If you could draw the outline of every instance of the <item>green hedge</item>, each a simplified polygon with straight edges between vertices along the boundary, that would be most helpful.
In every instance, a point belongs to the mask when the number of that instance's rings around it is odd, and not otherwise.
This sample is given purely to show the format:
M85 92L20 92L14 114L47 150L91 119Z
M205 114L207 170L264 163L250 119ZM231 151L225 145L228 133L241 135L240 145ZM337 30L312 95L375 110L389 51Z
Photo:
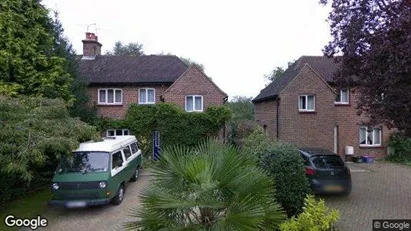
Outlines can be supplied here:
M386 158L389 160L395 162L403 163L404 162L411 162L411 138L404 136L404 134L400 133L394 133L391 137L389 144L389 146L392 150L391 154Z
M152 138L153 132L156 128L161 134L161 147L163 148L167 146L177 144L189 146L193 146L197 144L203 139L210 136L216 136L220 132L224 125L231 117L231 110L225 106L209 106L204 113L190 113L186 112L180 107L174 104L163 103L154 105L133 105L129 107L125 120L116 120L102 119L100 122L100 129L105 130L111 128L117 129L129 128L132 134L136 136L145 155L150 155L152 148Z

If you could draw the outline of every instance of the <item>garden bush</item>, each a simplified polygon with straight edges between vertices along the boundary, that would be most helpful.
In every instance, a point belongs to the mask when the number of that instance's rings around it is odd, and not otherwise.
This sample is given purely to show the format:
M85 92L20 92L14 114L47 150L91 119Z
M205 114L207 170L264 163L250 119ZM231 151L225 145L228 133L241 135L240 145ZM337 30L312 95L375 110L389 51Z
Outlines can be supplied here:
M66 104L63 100L57 99L34 98L21 96L16 98L0 96L0 197L0 202L4 202L33 190L49 182L61 157L71 154L72 150L77 148L80 142L95 139L99 139L96 128L88 125L78 119L70 117Z
M281 224L280 227L281 231L328 231L333 230L335 224L339 218L339 214L337 210L333 209L329 210L325 205L323 198L318 201L315 200L314 196L309 195L305 198L304 207L304 211L296 217L294 217Z
M261 158L259 164L262 169L266 170L273 179L276 191L276 200L282 205L286 211L288 216L290 217L301 212L304 203L304 199L307 194L311 193L309 182L305 175L304 169L305 169L302 158L300 156L299 151L295 146L280 142L276 142L269 146L266 152Z
M178 145L166 147L163 151L161 160L154 165L153 173L154 177L150 184L141 197L141 206L132 211L135 221L125 224L126 228L132 230L275 230L286 217L281 207L276 201L273 195L275 192L272 180L260 169L241 155L237 149L214 140L207 140L194 147L190 147Z
M210 136L217 136L224 126L225 122L231 118L231 112L229 108L225 106L209 106L204 113L192 113L186 112L180 107L174 104L161 103L154 105L132 105L128 110L125 120L119 120L115 121L106 119L100 120L100 129L104 130L110 128L126 128L130 129L131 133L136 136L143 151L143 155L150 156L152 148L152 137L154 129L159 131L161 136L161 147L163 148L171 145L178 144L182 145L193 146L199 143L203 139Z
M389 146L392 150L391 154L387 156L387 159L394 162L411 162L411 138L405 137L403 134L399 133L394 133L391 137L389 144Z
M249 158L254 160L257 164L262 156L267 153L268 150L270 146L274 144L274 142L270 140L268 136L260 126L256 126L250 135L245 138L242 143L242 148L244 152Z

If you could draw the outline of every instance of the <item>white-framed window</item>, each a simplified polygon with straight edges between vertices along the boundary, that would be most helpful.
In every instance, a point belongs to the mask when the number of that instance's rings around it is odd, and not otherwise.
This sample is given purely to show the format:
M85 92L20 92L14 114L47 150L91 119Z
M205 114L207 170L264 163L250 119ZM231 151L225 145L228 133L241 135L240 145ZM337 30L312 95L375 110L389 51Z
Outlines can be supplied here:
M341 89L339 92L339 93L336 98L335 103L336 104L349 104L349 89Z
M369 127L364 126L360 127L360 146L381 146L381 137L382 133L381 128Z
M153 88L140 88L139 91L139 104L155 104L155 89Z
M316 111L315 110L315 96L313 95L300 95L299 98L299 111L306 112Z
M108 88L106 89L98 89L98 104L109 105L121 105L123 102L123 94L122 89Z
M203 96L199 95L190 95L185 97L185 108L187 112L202 112L203 110Z
M130 133L129 129L108 129L106 132L106 137L110 137L121 136L130 135Z

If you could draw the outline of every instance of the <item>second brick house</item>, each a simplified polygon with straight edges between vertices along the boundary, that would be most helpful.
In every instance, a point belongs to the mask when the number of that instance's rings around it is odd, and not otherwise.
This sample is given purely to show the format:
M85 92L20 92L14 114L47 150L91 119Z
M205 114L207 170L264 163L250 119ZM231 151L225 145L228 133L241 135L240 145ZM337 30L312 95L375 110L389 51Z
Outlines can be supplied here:
M91 98L91 102L97 106L99 116L114 119L121 119L125 117L129 106L133 104L148 105L156 104L161 102L174 103L180 106L189 112L202 112L210 105L221 105L225 103L227 99L227 95L208 77L199 69L194 65L188 66L176 56L161 55L133 56L113 56L101 55L101 48L102 44L98 42L98 37L93 33L86 33L86 38L83 42L83 53L80 64L80 74L86 78L89 84L89 94ZM110 130L106 131L108 136L129 134L127 129L119 130Z
M344 156L347 147L352 147L355 155L370 155L378 158L386 155L389 138L392 131L381 125L371 127L366 125L368 121L367 117L357 115L356 102L359 93L354 89L337 89L333 77L338 68L338 64L332 59L321 56L302 56L284 72L283 76L276 79L264 89L260 93L253 101L255 105L255 119L266 131L272 138L295 144L300 147L317 147L324 148Z

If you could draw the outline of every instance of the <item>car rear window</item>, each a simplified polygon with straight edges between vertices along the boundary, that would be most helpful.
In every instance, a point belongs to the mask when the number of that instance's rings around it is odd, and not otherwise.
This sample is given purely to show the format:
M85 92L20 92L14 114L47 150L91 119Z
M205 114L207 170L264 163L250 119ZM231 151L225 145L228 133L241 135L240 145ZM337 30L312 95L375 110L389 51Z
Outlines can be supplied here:
M341 158L342 157L329 155L326 155L322 156L315 156L311 157L312 162L316 168L326 168L343 167L344 165L344 163Z

